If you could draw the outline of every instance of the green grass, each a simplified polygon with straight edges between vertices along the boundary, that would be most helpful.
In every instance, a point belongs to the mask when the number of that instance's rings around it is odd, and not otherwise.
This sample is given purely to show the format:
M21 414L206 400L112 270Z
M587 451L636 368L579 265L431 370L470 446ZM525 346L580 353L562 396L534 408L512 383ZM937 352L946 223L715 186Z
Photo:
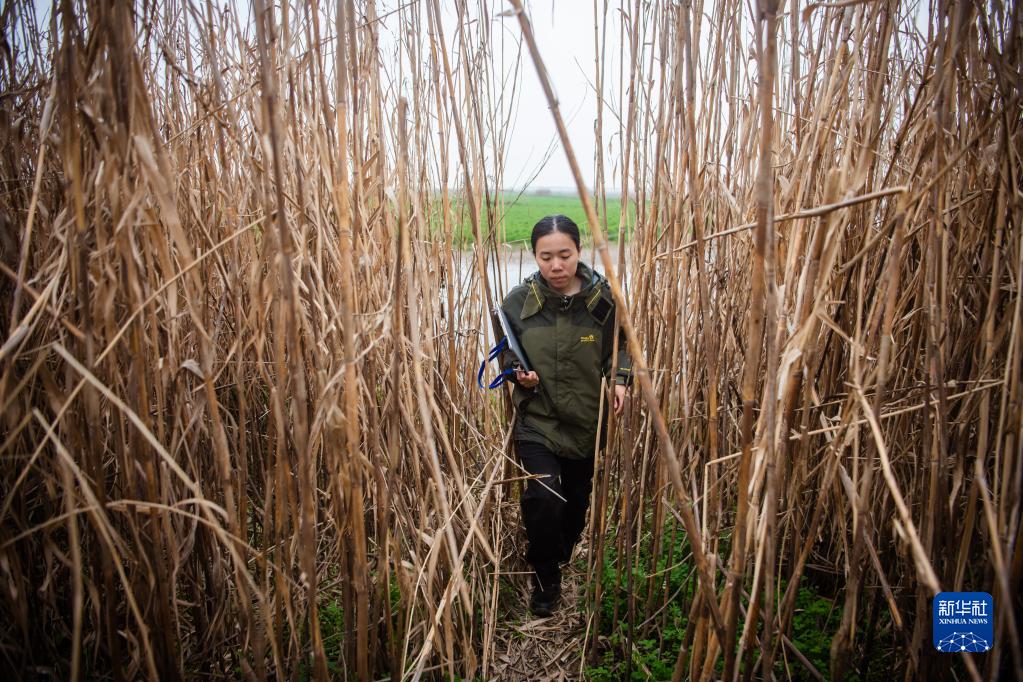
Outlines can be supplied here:
M662 553L655 566L651 566L651 536L646 534L640 544L640 564L632 568L634 584L633 589L644 594L648 573L666 574L670 594L677 594L676 598L666 605L667 614L663 629L635 633L631 680L671 679L678 649L685 634L688 606L692 600L696 582L692 580L692 567L678 562L678 558L688 554L688 545L682 532L675 534L674 564L668 567L666 554ZM621 570L615 544L611 543L604 549L605 569L602 577L603 591L600 607L602 612L601 623L602 634L606 635L609 646L601 652L598 664L587 668L584 672L585 679L591 682L608 682L626 679L624 650L626 639L625 614L627 610L627 576ZM664 534L665 542L672 537L667 528ZM616 605L618 610L618 621L614 620ZM661 621L658 617L658 629Z
M518 195L507 193L503 197L503 226L505 233L505 241L528 240L534 225L538 220L547 215L562 214L568 216L578 224L583 235L589 236L586 217L581 200L575 195L544 195L526 194ZM621 200L609 198L607 202L607 215L608 235L610 239L618 239L618 224L621 207ZM599 216L600 207L596 207ZM634 216L634 209L629 212Z
M344 614L340 604L333 602L321 606L319 615L321 635L326 656L328 669L331 674L338 674L342 672L339 662L342 656L345 635Z
M584 243L589 239L589 231L581 200L575 195L552 194L548 195L528 194L519 194L508 192L497 198L495 210L497 219L498 238L500 242L528 242L533 227L543 216L562 214L572 219L580 228ZM612 240L617 240L619 236L618 224L622 201L617 198L607 198L607 237ZM472 242L472 232L467 208L461 207L453 197L453 212L464 211L459 217L461 238L468 242ZM486 207L481 207L482 227L485 234L489 232ZM433 206L431 223L439 225L440 206ZM635 209L629 205L630 222L634 224ZM599 216L602 207L596 206Z
M659 624L634 632L631 680L671 679L679 648L686 633L689 606L692 602L696 585L695 574L691 565L666 566L666 555L660 555L656 567L650 564L651 541L648 533L640 544L640 564L633 567L634 589L645 595L646 577L655 572L662 575L666 570L670 593L679 595L667 605L663 628ZM614 543L605 548L604 556L606 564L603 581L601 632L607 637L607 647L599 651L598 662L584 671L585 679L591 682L608 682L626 679L625 647L627 630L624 615L627 611L626 575L622 574ZM830 645L840 623L842 608L840 597L821 594L805 583L797 591L790 639L825 678L829 671ZM862 674L854 669L849 674L849 680L874 679L892 665L891 618L883 611L875 626L877 635L868 669ZM675 536L675 559L688 555L689 549L684 533L680 531ZM789 671L800 679L810 677L798 662L788 653ZM775 668L778 678L786 677L783 652L778 652ZM868 629L865 612L859 630L861 638ZM667 542L671 536L666 527L663 537ZM616 604L618 608L618 620L613 620ZM726 542L721 551L727 557ZM740 616L739 632L744 626ZM719 675L723 665L719 660Z

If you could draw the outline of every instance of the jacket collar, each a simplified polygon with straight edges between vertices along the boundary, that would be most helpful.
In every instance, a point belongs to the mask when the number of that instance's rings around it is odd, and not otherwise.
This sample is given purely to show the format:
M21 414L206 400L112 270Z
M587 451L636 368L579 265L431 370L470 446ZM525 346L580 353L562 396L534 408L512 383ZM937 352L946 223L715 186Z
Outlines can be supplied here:
M563 295L551 289L538 270L537 270L523 281L528 290L519 319L527 319L541 310L547 298L560 300ZM577 276L581 278L584 283L580 291L573 296L583 298L589 309L591 299L595 300L599 295L603 277L583 262L579 262L577 268Z

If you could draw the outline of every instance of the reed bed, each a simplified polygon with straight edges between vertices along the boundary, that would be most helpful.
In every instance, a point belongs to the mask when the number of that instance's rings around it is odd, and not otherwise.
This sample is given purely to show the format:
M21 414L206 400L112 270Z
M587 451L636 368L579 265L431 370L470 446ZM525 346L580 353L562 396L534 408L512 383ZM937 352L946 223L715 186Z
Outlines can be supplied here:
M114 4L60 1L43 27L32 3L9 2L1 13L7 50L0 64L3 189L0 489L0 666L21 675L126 679L175 677L491 679L512 585L525 582L515 502L521 472L510 454L507 401L475 388L475 367L494 337L484 314L505 292L490 274L506 255L500 232L504 159L524 68L543 70L527 7L420 0L385 8L370 3ZM596 187L580 186L596 248L622 302L620 318L641 371L629 410L615 423L595 481L577 666L617 656L630 678L637 643L654 641L678 678L868 677L875 657L906 679L1023 677L1019 634L1021 547L1021 205L1020 10L1016 4L861 2L814 3L596 3L594 86L602 95L595 134L615 140L595 161ZM982 656L937 654L930 643L930 598L940 590L990 590L997 606L995 649ZM792 639L799 589L808 586L833 599L841 614L823 670ZM612 254L602 237L610 225L631 239ZM671 610L684 614L676 639L665 635ZM605 210L608 189L623 196L617 216ZM667 578L679 566L686 576L680 588Z

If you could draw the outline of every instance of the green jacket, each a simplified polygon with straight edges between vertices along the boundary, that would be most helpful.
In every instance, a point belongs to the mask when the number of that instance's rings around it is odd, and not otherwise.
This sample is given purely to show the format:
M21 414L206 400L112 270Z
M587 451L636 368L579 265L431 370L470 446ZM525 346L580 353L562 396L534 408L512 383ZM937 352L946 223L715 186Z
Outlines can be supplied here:
M611 367L615 321L615 305L607 280L583 263L579 263L577 273L584 283L579 293L566 297L549 288L538 271L510 291L501 306L540 382L537 391L516 384L512 395L518 414L514 429L514 439L544 444L561 457L581 459L593 456L598 430L598 411L604 399L605 426L609 407L600 389L602 377L614 377L617 384L631 384L632 366L623 331L619 331L617 368ZM514 365L514 355L506 351L499 359L503 370ZM603 428L599 436L603 447L605 435Z

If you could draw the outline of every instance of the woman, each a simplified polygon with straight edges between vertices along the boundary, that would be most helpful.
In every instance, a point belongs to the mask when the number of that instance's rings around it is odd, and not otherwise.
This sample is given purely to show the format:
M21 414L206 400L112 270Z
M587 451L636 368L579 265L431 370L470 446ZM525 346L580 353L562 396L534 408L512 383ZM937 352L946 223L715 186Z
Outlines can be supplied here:
M515 369L513 398L518 412L512 435L523 467L538 478L529 479L520 503L529 546L525 557L534 570L531 610L536 616L549 616L560 598L561 564L568 561L585 525L596 446L603 447L606 433L607 402L603 410L605 417L598 426L599 410L606 394L601 389L602 376L614 381L614 412L619 415L624 408L626 388L631 382L631 362L627 353L624 334L620 334L616 367L611 366L615 325L614 304L607 280L580 261L580 236L578 226L564 215L547 216L534 225L531 237L532 250L539 270L510 291L501 306L533 370ZM515 366L514 355L505 351L500 360L504 370Z

